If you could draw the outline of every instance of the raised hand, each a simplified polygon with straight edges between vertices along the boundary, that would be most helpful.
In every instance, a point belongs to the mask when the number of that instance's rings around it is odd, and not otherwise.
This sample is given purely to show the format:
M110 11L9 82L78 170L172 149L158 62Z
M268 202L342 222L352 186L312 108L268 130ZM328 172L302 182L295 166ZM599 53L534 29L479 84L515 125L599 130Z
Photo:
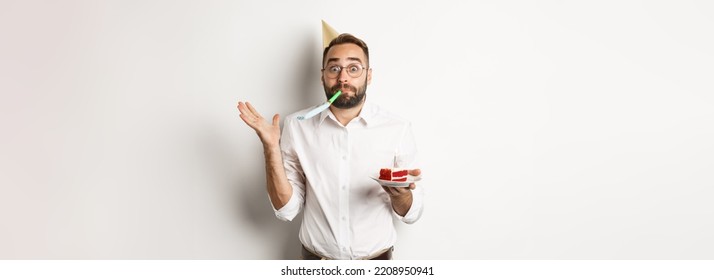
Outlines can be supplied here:
M237 107L240 112L240 118L249 126L254 129L265 147L278 147L280 138L279 114L273 115L272 124L267 122L249 102L239 102Z

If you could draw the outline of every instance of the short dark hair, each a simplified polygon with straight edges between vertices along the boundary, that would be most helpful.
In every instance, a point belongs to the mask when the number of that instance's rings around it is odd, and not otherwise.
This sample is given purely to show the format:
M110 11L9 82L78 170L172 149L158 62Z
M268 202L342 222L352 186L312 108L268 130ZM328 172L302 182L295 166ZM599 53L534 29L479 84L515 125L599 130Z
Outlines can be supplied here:
M348 33L343 33L331 41L329 45L324 49L323 56L322 65L324 66L327 53L331 48L336 45L352 43L360 47L363 51L367 60L366 63L368 67L369 63L369 51L366 43L362 40Z

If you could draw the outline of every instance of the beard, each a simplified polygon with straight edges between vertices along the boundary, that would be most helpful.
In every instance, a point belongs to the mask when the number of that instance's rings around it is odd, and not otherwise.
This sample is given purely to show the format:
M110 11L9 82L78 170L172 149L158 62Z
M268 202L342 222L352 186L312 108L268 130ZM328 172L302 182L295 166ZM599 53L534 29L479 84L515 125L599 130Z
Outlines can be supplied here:
M355 107L361 103L365 99L366 93L366 84L362 87L358 88L348 84L339 83L334 86L329 88L325 85L323 86L325 91L326 96L328 99L332 97L333 94L339 90L343 90L343 93L331 104L336 107L342 109L347 109ZM344 94L344 89L348 89L355 93L354 97Z

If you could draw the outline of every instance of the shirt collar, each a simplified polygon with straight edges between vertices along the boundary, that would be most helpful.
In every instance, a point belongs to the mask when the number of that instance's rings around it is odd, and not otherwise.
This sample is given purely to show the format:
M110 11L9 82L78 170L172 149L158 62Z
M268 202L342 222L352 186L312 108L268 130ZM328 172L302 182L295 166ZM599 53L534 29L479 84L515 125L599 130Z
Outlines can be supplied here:
M373 104L369 101L365 100L364 104L360 112L356 118L361 121L367 126L374 123L376 115L378 108ZM338 121L332 112L329 108L320 113L319 118L319 125L321 125L328 116L335 121L338 122Z

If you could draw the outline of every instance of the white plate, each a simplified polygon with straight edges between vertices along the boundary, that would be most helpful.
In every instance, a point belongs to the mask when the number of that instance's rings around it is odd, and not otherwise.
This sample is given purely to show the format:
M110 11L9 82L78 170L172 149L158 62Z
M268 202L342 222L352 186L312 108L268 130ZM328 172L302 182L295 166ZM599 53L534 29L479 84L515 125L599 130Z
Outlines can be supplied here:
M380 181L379 176L375 176L373 175L369 177L371 178L379 183L380 185L390 187L408 187L410 184L415 182L421 180L421 176L417 176L407 175L407 180L402 182L393 181L385 180L381 180Z

